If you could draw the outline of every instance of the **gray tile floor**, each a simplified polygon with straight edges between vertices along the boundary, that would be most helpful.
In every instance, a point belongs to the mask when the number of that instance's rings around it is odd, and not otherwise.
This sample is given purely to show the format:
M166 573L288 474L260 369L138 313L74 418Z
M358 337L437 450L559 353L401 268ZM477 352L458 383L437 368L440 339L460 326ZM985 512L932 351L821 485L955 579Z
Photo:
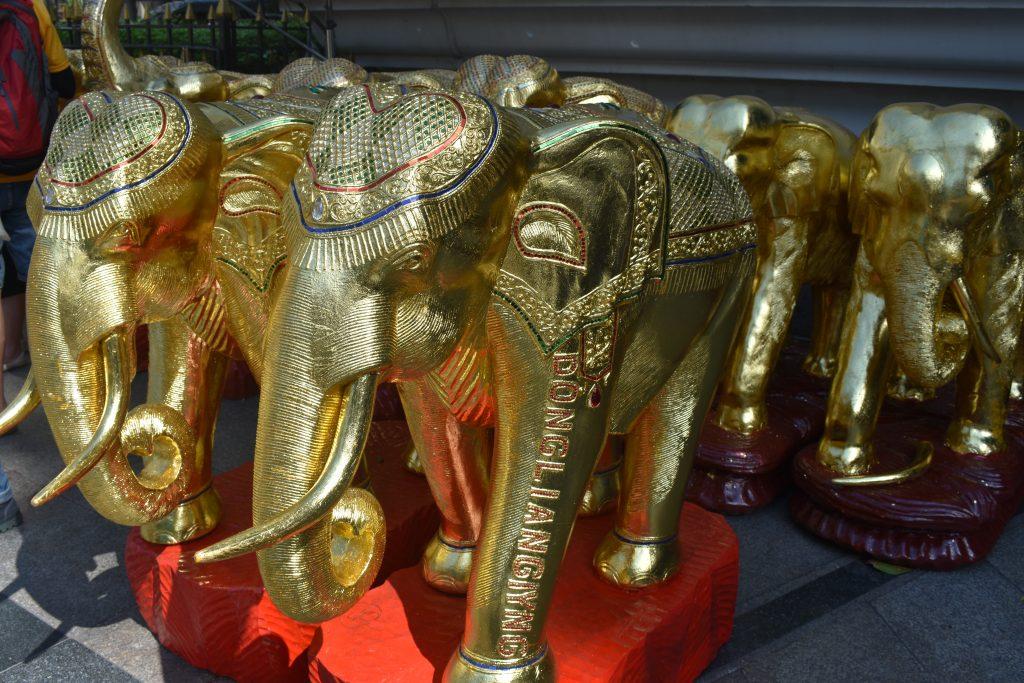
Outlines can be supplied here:
M734 636L704 676L706 681L1022 681L1024 673L1024 516L1016 517L988 560L955 573L912 572L898 576L881 573L861 560L799 531L789 520L784 500L752 516L730 518L741 547L741 581ZM121 566L126 529L103 521L75 490L39 510L28 507L28 498L57 471L54 443L41 412L34 414L17 432L0 440L0 454L27 520L18 530L0 535L0 681L96 680L205 681L216 680L160 647L142 622ZM219 419L216 460L218 470L231 469L252 452L257 401L226 402ZM6 394L13 397L25 373L6 373ZM136 400L142 400L142 377L136 381Z

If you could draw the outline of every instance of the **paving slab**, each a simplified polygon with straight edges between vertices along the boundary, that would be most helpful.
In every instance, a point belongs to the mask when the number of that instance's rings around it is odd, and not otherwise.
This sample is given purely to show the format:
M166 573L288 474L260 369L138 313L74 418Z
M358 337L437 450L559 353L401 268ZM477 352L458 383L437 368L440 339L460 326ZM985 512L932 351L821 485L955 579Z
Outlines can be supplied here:
M1022 680L1024 672L1024 593L986 562L952 572L919 572L915 579L873 600L874 607L927 670L942 672L944 680L976 680L1005 681Z

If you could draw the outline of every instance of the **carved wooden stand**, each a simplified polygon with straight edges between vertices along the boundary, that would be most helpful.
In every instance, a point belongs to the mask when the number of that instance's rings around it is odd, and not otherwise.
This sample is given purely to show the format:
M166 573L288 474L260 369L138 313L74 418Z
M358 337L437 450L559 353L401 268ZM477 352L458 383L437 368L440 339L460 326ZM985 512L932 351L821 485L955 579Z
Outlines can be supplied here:
M282 615L265 594L254 554L210 565L197 565L191 560L193 552L251 526L252 465L248 464L214 478L223 503L224 517L215 531L207 536L179 546L160 546L146 543L134 529L127 540L125 565L142 616L160 643L193 665L241 681L303 681L307 679L307 649L317 630L315 626L297 623ZM374 421L366 451L375 494L381 502L388 525L386 552L379 576L380 582L397 569L416 564L439 522L425 479L404 469L404 455L410 441L404 421Z
M790 459L803 447L819 438L823 430L828 383L803 372L802 362L807 350L801 345L784 348L776 366L767 395L768 424L763 430L748 436L724 430L714 423L715 411L711 410L704 424L700 443L688 484L687 499L708 509L728 513L747 513L768 504L788 487L790 480L789 469Z
M711 661L731 635L738 579L738 542L722 516L686 504L681 521L681 548L683 563L680 573L665 585L637 591L626 591L603 583L591 566L593 552L613 521L608 516L578 520L568 552L562 566L547 629L559 680L579 682L693 680ZM429 589L416 567L395 572L383 585L373 590L347 614L324 624L310 649L310 680L358 682L394 681L423 682L439 679L463 632L465 600Z
M1006 450L989 456L960 455L942 445L951 412L942 416L925 409L910 417L907 412L894 412L879 421L874 441L880 471L898 469L910 461L920 440L930 441L935 447L933 462L921 476L896 486L839 487L829 484L833 474L816 461L816 444L808 445L796 458L793 477L800 490L791 498L791 512L796 521L819 536L884 561L899 565L937 569L951 569L980 560L990 551L1008 521L1024 499L1024 431L1009 421ZM941 407L941 400L930 407Z

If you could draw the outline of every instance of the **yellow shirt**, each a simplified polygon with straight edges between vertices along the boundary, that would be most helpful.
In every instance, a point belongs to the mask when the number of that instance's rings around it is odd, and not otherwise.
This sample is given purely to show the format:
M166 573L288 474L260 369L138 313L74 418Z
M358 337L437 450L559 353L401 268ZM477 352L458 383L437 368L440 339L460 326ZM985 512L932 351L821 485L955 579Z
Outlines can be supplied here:
M39 26L44 52L46 56L50 73L56 73L67 69L70 65L56 29L51 19L43 0L33 0L33 5ZM19 176L7 176L0 174L0 182L12 182L31 181L37 174L33 171Z

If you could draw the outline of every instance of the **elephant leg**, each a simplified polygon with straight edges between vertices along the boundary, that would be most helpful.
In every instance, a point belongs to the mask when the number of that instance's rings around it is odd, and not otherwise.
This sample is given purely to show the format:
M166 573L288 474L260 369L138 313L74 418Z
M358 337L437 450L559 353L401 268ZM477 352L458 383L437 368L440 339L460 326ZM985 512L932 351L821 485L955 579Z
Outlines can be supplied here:
M458 421L424 379L398 385L416 451L442 518L441 527L425 551L422 564L423 574L429 584L441 591L462 594L466 592L486 502L488 470L491 450L490 429L471 426Z
M579 511L579 515L585 517L600 515L613 507L619 497L621 485L620 481L621 467L624 455L625 445L621 437L617 436L610 436L599 458L593 474L588 482Z
M688 478L699 441L700 431L726 359L729 345L721 341L729 338L745 303L743 292L735 287L723 299L710 323L694 340L667 382L642 411L626 438L626 450L622 474L623 490L614 529L603 540L594 557L594 566L605 580L615 585L636 588L664 581L676 572L680 561L676 539Z
M861 248L854 271L854 282L844 319L843 342L840 347L836 372L829 396L824 434L818 449L818 459L835 472L850 475L864 474L872 464L872 438L893 363L889 343L889 334L881 286Z
M1020 344L1020 340L1018 340L1018 349L1015 356L1015 361L1013 377L1010 388L1010 398L1015 401L1019 401L1024 400L1024 345ZM1024 328L1021 333L1024 334Z
M957 381L957 397L954 418L947 433L946 442L956 452L986 454L1005 448L1004 429L1008 396L1013 378L1024 308L1024 254L1010 253L995 258L987 255L973 259L968 265L966 280L976 302L980 319L1001 360L976 352L970 354Z
M197 538L213 530L221 517L220 500L212 485L212 467L211 460L214 430L219 409L228 358L212 349L180 319L171 319L149 325L149 380L146 406L163 405L171 408L184 418L194 437L195 476L184 498L174 510L166 516L142 526L140 530L143 538L151 542L163 544L176 544ZM161 482L177 456L173 451L179 447L167 440L150 436L151 449L137 475L141 481Z
M501 370L495 380L498 412L491 492L476 564L468 593L466 626L461 646L451 659L444 676L450 681L549 681L554 679L553 661L545 641L544 628L558 572L586 484L605 442L610 401L605 399L592 406L580 374L579 351L562 348L549 357L540 356L534 341L521 332L522 323L502 308L506 326L521 329L513 342L497 342L509 353L496 364Z
M724 375L718 403L717 422L723 429L748 435L764 427L766 420L765 394L770 376L786 336L799 290L803 281L807 257L809 224L806 220L779 218L770 222L771 228L759 239L768 241L759 245L758 267L755 277L753 294L737 333L737 337Z
M813 306L813 324L810 350L803 364L804 370L814 376L826 379L830 378L835 374L838 350L841 340L843 318L850 293L849 288L830 286L814 286L812 290Z

